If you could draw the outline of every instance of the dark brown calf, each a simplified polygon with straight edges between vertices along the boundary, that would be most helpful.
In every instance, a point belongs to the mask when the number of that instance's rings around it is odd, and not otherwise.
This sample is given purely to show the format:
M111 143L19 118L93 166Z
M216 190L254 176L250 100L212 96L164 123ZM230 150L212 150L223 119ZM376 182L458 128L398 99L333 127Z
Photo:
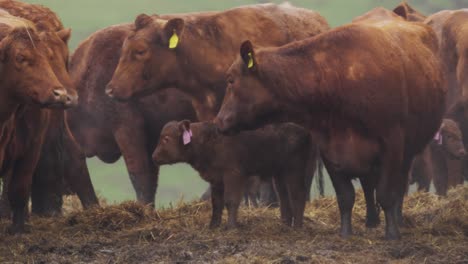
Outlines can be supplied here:
M418 183L418 190L422 190L429 191L431 181L433 181L437 194L442 195L446 195L448 189L463 183L464 179L463 172L463 168L465 161L466 150L463 144L463 136L457 123L450 119L444 119L439 131L431 142L426 148L423 153L415 158L412 168L412 179L410 183Z
M254 131L246 131L233 136L226 136L219 133L213 123L191 123L186 121L168 123L162 130L158 146L153 154L153 160L159 165L186 162L199 172L201 177L210 183L212 191L212 200L213 212L210 226L215 227L221 224L222 212L225 204L228 211L228 227L233 227L237 225L237 211L247 184L249 177L258 176L263 179L274 178L280 199L281 218L288 226L302 227L304 210L306 199L306 175L314 173L315 169L316 151L312 152L310 150L313 145L308 131L296 125L290 124L271 125Z
M221 131L230 131L247 127L256 127L260 124L273 121L278 114L289 114L289 121L298 120L312 131L319 145L321 155L333 182L341 214L341 235L345 237L351 234L351 215L355 194L351 179L357 177L375 182L366 186L376 186L377 200L385 212L386 226L385 235L387 239L399 239L398 214L406 189L410 167L415 155L421 152L439 128L444 111L445 89L442 72L437 56L437 39L430 28L419 23L413 23L391 18L384 22L364 22L342 26L314 37L277 48L255 49L248 40L241 46L240 56L231 66L227 75L228 85L222 107L215 121Z

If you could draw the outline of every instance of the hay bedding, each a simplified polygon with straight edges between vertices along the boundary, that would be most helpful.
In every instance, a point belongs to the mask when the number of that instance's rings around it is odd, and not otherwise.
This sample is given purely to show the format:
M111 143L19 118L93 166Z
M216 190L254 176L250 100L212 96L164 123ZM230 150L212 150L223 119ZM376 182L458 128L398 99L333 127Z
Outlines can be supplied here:
M211 211L210 204L196 202L178 205L174 208L155 211L132 202L81 211L76 198L68 198L63 217L48 219L33 217L30 221L32 233L16 236L0 235L0 262L41 263L144 263L166 262L197 263L203 262L244 263L446 263L468 263L468 185L451 190L447 197L441 198L429 193L417 193L406 198L404 211L407 228L402 228L403 240L395 242L383 241L383 222L377 230L369 230L364 227L365 205L362 192L358 193L353 218L354 236L346 241L338 237L339 216L335 198L325 198L313 201L306 208L304 229L296 230L280 225L278 209L259 209L241 208L239 218L242 226L237 230L227 230L223 228L211 230L207 227ZM0 226L1 232L5 233L9 221L1 221Z

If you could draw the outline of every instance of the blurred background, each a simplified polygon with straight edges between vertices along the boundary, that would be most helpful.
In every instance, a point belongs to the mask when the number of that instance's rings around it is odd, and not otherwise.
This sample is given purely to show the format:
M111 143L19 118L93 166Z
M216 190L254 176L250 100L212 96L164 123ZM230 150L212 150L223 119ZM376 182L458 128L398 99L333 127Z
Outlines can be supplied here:
M65 27L72 27L72 36L70 46L72 52L81 41L94 32L105 27L116 24L128 22L133 22L135 17L140 13L153 14L163 14L199 11L222 10L242 5L272 2L281 3L285 1L239 0L198 0L194 1L180 0L165 1L161 0L81 0L77 1L61 0L28 0L24 2L41 4L50 8L60 16ZM191 200L200 196L208 185L187 165L177 165L173 166L163 166L160 171L159 185L156 200L156 205L166 207L182 199ZM362 14L375 7L381 6L392 9L399 4L401 0L290 0L290 4L315 10L324 15L332 27L350 22L353 18ZM105 164L96 159L88 159L88 165L96 191L110 202L119 202L124 200L135 199L134 191L129 180L125 166L122 159L113 164ZM427 15L445 9L453 9L468 8L468 0L408 0L407 2L415 8ZM327 178L326 185L327 194L333 194L332 187Z

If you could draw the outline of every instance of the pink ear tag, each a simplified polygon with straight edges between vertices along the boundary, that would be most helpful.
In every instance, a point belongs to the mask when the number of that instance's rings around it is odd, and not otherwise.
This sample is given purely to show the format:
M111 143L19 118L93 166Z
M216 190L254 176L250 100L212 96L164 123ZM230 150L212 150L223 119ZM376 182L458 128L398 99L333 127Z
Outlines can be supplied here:
M437 144L442 145L443 141L442 143L442 136L440 131L439 131L435 134L434 139L437 143Z
M191 130L187 131L185 130L183 133L182 137L183 141L183 144L186 145L190 143L191 141L192 134Z

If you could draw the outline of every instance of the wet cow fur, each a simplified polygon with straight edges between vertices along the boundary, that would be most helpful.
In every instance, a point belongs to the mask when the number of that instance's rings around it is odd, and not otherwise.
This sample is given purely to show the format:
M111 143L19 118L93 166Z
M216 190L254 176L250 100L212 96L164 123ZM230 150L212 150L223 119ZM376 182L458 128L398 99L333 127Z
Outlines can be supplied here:
M290 124L271 125L257 130L244 132L231 136L227 136L220 134L214 124L210 122L194 123L187 121L176 122L174 121L167 124L161 133L159 144L153 154L153 160L158 164L173 164L181 162L186 162L199 172L201 177L210 183L212 191L212 202L213 212L210 227L216 227L220 225L223 208L226 206L228 213L228 227L237 227L237 211L250 177L257 176L264 180L273 176L280 199L281 218L288 226L302 227L304 209L307 196L306 179L307 174L313 175L315 169L316 151L312 152L309 150L314 146L308 131L296 125ZM184 133L189 133L193 135L188 143L183 141Z
M191 95L200 120L207 121L212 119L218 111L225 92L225 73L237 54L238 47L245 39L251 39L261 46L279 46L297 40L316 35L329 29L327 22L324 18L314 11L294 7L287 4L277 5L271 4L244 6L220 12L207 12L178 15L156 16L151 17L143 14L137 17L135 21L135 27L124 43L123 51L117 68L111 81L107 87L107 93L115 99L124 100L140 97L165 88L174 87ZM175 48L169 48L169 41L173 34L177 34L179 42Z
M123 41L131 31L132 24L124 24L109 27L94 33L79 45L71 59L69 67L73 84L77 89L80 98L78 106L67 111L67 116L71 131L87 157L97 157L107 163L114 163L123 155L130 178L135 190L138 201L147 204L153 204L157 187L159 167L154 165L151 159L151 154L157 144L158 137L163 125L172 120L178 120L185 119L196 120L196 116L189 98L178 90L170 89L133 102L123 103L111 100L104 92L106 84L110 81L118 62Z
M277 48L255 49L249 41L243 43L240 54L229 70L227 76L228 86L222 107L215 122L222 131L230 131L259 125L273 119L277 113L294 113L289 120L297 119L315 135L321 154L334 185L341 214L341 235L347 238L351 233L351 213L355 196L351 178L361 177L375 182L377 200L385 212L387 239L400 239L398 224L399 213L406 188L410 167L415 155L421 152L439 128L444 110L445 88L441 66L437 58L437 39L431 28L419 23L411 23L391 16L387 21L362 22L346 25L305 40L296 42Z
M37 214L44 215L61 214L62 196L65 186L65 180L69 184L73 192L77 193L85 209L98 203L89 175L85 160L68 129L65 119L65 109L41 109L42 115L49 115L47 125L47 129L38 164L33 177L32 193L32 211ZM57 15L52 11L44 6L9 0L0 2L0 8L16 16L29 20L34 23L40 33L40 37L47 46L47 56L55 74L67 91L67 98L66 107L76 106L78 98L77 93L72 84L67 70L67 66L69 53L67 44L70 37L70 29L65 29ZM25 109L22 118L24 123L34 123L36 107L31 109ZM76 168L72 171L68 169Z
M3 92L0 96L3 103L0 111L2 130L2 145L0 151L1 171L1 175L12 175L9 181L8 192L9 201L13 212L13 224L10 230L15 233L24 231L25 212L31 189L32 177L40 155L40 151L44 140L50 116L40 109L44 107L65 107L67 99L67 92L55 74L49 62L49 49L46 42L42 39L32 22L3 13L0 19L0 48L2 68L0 74L2 76L0 84Z
M463 168L466 161L466 151L463 142L463 136L457 123L450 119L444 119L436 138L431 141L422 154L416 157L412 166L411 179L410 183L418 183L418 190L429 191L431 182L433 181L437 194L442 195L446 195L448 189L454 187L458 184L462 184L464 180L464 173Z

